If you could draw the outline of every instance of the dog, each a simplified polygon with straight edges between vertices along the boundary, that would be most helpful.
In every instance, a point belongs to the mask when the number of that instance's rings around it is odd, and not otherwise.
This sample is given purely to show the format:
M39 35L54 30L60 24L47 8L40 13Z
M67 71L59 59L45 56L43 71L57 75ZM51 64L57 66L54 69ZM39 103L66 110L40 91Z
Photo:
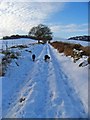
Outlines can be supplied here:
M21 104L24 100L25 102L25 98L23 97L21 99L20 97L20 102Z
M35 61L35 57L36 57L34 53L32 56L32 60Z
M50 58L47 54L46 56L45 54L44 59L46 61L50 60Z

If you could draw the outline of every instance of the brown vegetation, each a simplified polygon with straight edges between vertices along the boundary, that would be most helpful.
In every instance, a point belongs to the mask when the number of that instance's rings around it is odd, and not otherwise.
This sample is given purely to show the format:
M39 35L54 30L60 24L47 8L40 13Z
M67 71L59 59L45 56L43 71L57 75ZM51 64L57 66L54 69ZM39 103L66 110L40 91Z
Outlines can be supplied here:
M90 46L87 46L85 47L82 46L80 47L83 52L82 53L83 55L90 56Z
M5 72L7 68L8 64L10 64L11 60L14 59L18 59L18 56L20 56L20 53L18 52L4 51L1 52L5 55L2 59L2 63L0 65L0 76L4 76L5 74Z
M79 44L66 43L62 42L55 42L51 43L52 46L57 49L60 53L64 53L66 56L70 56L74 58L74 62L75 62L79 59L84 55L85 56L89 56L88 61L89 65L90 63L90 46L87 46L85 47Z

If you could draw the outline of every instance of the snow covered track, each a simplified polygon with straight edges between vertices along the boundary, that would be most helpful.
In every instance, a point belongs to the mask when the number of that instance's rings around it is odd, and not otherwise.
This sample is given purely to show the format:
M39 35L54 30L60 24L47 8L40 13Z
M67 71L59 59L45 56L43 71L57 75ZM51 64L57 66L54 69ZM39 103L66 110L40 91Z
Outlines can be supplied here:
M8 118L86 118L87 116L84 109L83 105L79 97L76 93L71 84L69 84L69 79L67 75L63 72L61 68L60 63L55 52L54 52L52 47L50 45L46 44L47 45L37 45L38 47L33 46L33 51L36 55L37 57L35 62L32 62L30 59L30 53L25 54L27 53L24 50L22 53L22 58L24 54L24 60L23 58L17 61L20 65L18 69L19 69L17 72L17 67L16 65L15 69L10 77L9 77L7 73L6 78L3 79L3 89L5 88L3 91L3 117ZM50 59L51 58L49 62L45 62L44 59L43 59L46 54L50 55ZM18 71L19 73L21 69L21 71L22 74L17 73L17 79L13 78ZM11 84L13 84L11 87L9 85L9 87L6 85L6 83ZM23 72L22 71L22 67L24 67ZM7 81L5 81L7 77L8 77ZM11 89L7 91L6 89L9 89L9 88ZM10 83L13 81L15 83ZM6 72L10 72L12 71L8 71Z
M52 96L54 96L53 99L53 101L57 101L52 103L54 106L54 103L57 107L56 106L57 112L57 116L55 117L68 118L79 118L86 117L84 109L82 104L80 100L79 101L79 96L77 96L77 93L76 95L74 88L73 90L73 86L70 85L69 82L68 76L66 75L65 74L61 69L60 63L58 59L57 60L57 55L53 52L53 48L51 47L49 47L50 51L51 59L52 57L52 62L50 63L52 68L55 69L51 72L50 70L50 73L53 73L51 74L55 76L53 78L51 75L53 82L51 81Z

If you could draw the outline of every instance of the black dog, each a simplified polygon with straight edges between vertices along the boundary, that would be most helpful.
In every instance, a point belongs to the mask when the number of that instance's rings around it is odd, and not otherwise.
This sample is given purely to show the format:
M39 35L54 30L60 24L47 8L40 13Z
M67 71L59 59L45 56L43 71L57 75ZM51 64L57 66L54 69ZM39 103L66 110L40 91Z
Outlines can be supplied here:
M44 58L45 61L49 60L51 58L47 55L45 55Z
M32 60L35 61L35 54L32 55Z

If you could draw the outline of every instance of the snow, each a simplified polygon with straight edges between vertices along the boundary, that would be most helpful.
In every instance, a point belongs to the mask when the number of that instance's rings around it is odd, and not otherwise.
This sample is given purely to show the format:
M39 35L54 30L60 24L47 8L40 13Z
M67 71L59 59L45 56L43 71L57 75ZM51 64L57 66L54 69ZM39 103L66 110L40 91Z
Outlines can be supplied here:
M2 61L3 56L4 58L4 54L0 53L0 64Z
M37 43L37 41L35 40L30 39L26 38L22 38L18 39L12 39L4 40L0 40L0 49L5 49L6 47L6 43L8 47L11 47L17 45L22 45L26 44L24 45L31 43L29 44L33 43Z
M61 38L62 39L57 38L59 39L54 38L52 41L52 42L57 41L65 42L68 43L81 44L83 46L89 46L89 42L85 41L77 40L72 40L74 39L70 40Z
M4 56L5 55L0 53L0 59L4 57Z
M60 56L59 52L58 55L56 53L58 52L55 50L52 51L54 51L53 54L56 54L58 59L61 64L60 63L60 67L61 67L63 72L67 75L68 75L68 77L70 81L69 80L70 84L71 84L73 85L76 92L80 98L82 100L80 101L84 103L83 104L85 108L85 109L87 112L88 114L88 66L82 67L78 67L81 62L82 64L83 59L82 58L75 63L72 62L70 57L67 58L67 57L62 54ZM87 60L87 57L86 58ZM84 59L85 61L85 58Z
M88 115L88 66L83 67L79 67L78 65L82 60L82 59L75 63L72 62L72 58L66 56L62 54L60 54L52 47L48 44L43 45L39 44L35 44L33 45L29 45L29 48L27 48L20 50L17 48L12 49L15 50L21 53L21 56L17 59L12 60L12 61L8 67L6 74L2 79L2 117L5 118L86 118ZM51 57L50 61L46 62L44 60L44 55L46 55L47 54ZM37 56L35 62L32 61L31 56L33 53ZM32 51L32 53L25 51L26 49ZM25 100L21 102L20 101L21 98L25 98ZM18 67L16 63L18 63Z
M0 120L2 117L2 77L0 77Z
M37 41L35 40L30 39L26 38L28 39L24 38L19 38L21 39L14 39L2 40L1 38L0 43L0 51L2 49L6 49L6 43L8 47L14 46L17 45L25 45L33 43L37 43ZM73 43L81 44L83 46L89 46L89 42L85 41L73 40L69 40L62 38L55 38L50 42L56 41L60 41L64 42Z

